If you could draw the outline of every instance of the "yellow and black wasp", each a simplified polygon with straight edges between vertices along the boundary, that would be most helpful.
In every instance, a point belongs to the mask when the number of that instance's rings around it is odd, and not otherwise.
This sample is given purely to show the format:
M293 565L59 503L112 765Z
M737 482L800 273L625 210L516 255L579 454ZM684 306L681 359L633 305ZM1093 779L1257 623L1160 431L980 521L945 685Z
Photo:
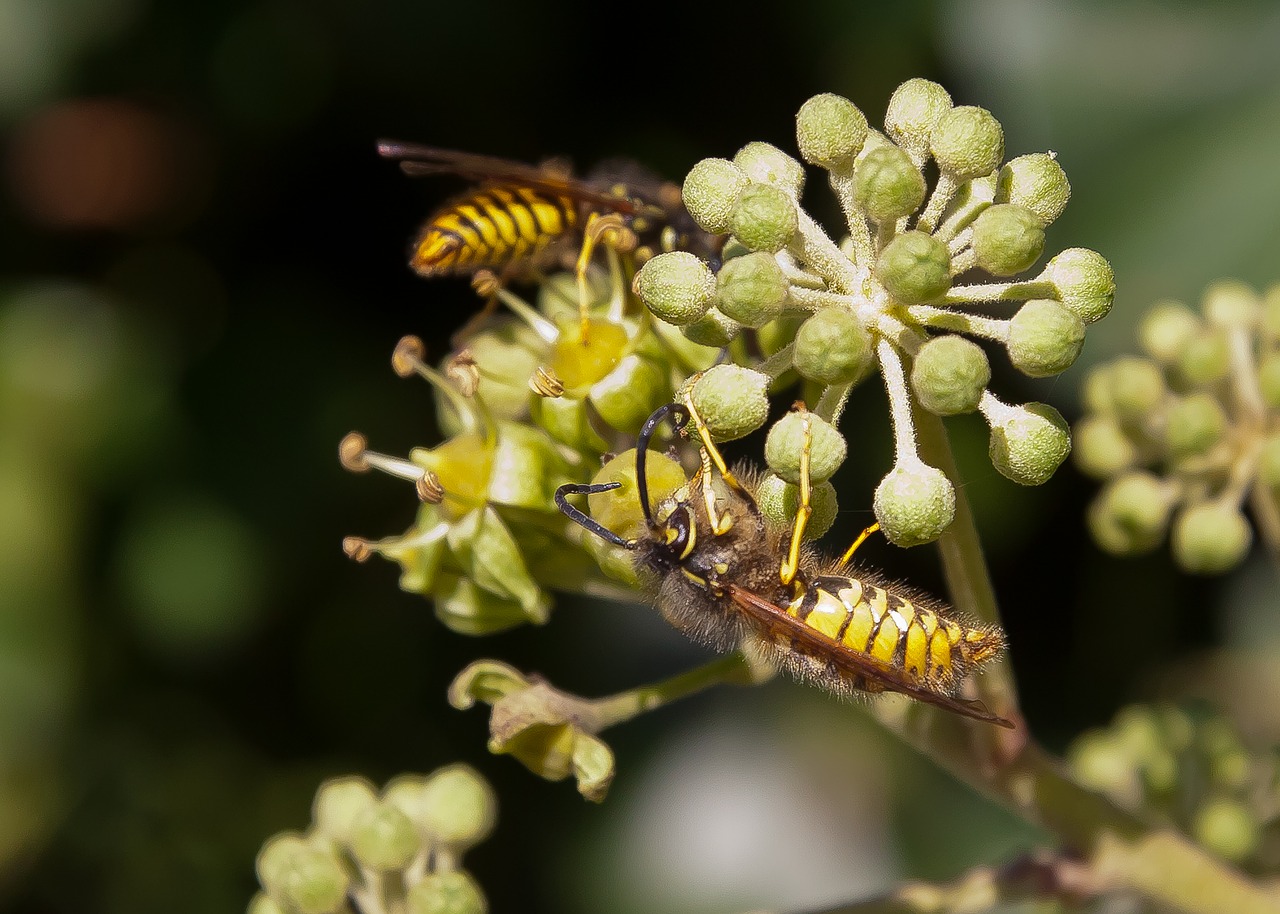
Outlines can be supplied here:
M744 470L741 480L728 469L691 402L664 405L651 416L642 429L636 451L636 486L648 534L628 540L604 527L565 500L570 494L602 494L623 484L563 485L556 493L556 503L569 518L593 534L634 553L636 567L652 581L658 609L668 621L694 639L718 650L756 649L797 677L840 694L896 692L974 719L1012 728L1010 721L957 694L964 678L1001 654L1006 640L1000 628L958 620L949 608L932 599L883 582L873 572L847 567L852 554L876 527L868 528L839 561L824 560L801 546L809 506L806 451L801 464L801 507L789 532L766 520L754 496L759 474ZM692 420L701 439L702 469L683 487L654 507L650 506L645 464L648 445L658 426L669 417L679 430ZM725 485L713 487L716 474Z

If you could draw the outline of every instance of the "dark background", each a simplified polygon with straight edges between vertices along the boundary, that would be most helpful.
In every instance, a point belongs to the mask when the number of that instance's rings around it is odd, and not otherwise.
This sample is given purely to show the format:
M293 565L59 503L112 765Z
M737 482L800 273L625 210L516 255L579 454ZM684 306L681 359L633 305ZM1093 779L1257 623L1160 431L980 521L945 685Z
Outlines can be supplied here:
M1194 301L1208 281L1230 274L1263 286L1279 279L1280 141L1280 18L1270 4L1020 3L777 3L756 13L592 4L189 2L126 0L8 0L0 12L0 118L5 126L0 299L0 905L31 912L237 910L254 891L253 854L271 832L305 826L311 794L323 777L356 771L376 780L466 759L496 784L502 809L498 832L467 859L497 911L707 911L815 905L880 890L902 875L939 878L1031 845L1038 837L885 738L856 711L790 684L704 696L609 734L620 776L602 809L485 751L485 715L448 710L443 688L469 659L497 656L586 695L622 689L690 665L700 656L645 609L565 599L549 626L476 642L443 630L421 599L399 592L391 565L349 563L338 548L343 535L388 536L411 523L415 499L407 486L341 471L335 445L353 427L392 454L436 442L429 390L388 370L395 340L416 332L437 356L476 304L464 282L424 283L405 268L406 240L452 184L411 181L373 153L375 138L391 137L527 160L567 154L581 167L621 153L677 179L696 161L760 138L793 150L793 113L811 93L838 91L879 122L893 86L917 74L943 81L958 103L985 105L1005 124L1009 154L1054 149L1077 195L1050 235L1049 250L1087 245L1113 259L1120 289L1113 317L1091 330L1083 362L1058 379L1030 383L993 358L1004 399L1051 401L1072 419L1085 364L1128 348L1139 310L1160 296ZM1014 666L1033 731L1056 750L1130 700L1215 692L1215 672L1251 644L1261 676L1275 669L1276 582L1259 557L1229 581L1188 580L1163 553L1127 562L1104 557L1085 537L1081 509L1095 488L1069 465L1041 490L1022 490L993 473L977 420L953 427L1006 617ZM843 510L832 549L867 522L871 491L891 460L882 393L868 384L850 406L874 437L855 441L839 478ZM931 551L904 554L878 541L863 554L923 588L942 587ZM1274 690L1260 684L1255 701L1254 735L1275 739ZM805 202L827 222L836 209L815 178Z

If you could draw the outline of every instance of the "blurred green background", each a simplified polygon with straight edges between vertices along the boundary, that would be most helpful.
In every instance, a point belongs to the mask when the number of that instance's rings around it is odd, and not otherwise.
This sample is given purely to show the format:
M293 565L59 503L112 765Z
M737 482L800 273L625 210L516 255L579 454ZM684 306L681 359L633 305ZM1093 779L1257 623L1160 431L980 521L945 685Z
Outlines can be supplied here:
M1054 149L1077 195L1050 235L1049 250L1088 245L1112 259L1120 288L1114 315L1091 331L1083 362L1059 379L1032 383L1009 372L995 385L1017 399L1048 399L1073 418L1085 364L1129 348L1138 310L1160 296L1195 300L1207 282L1229 274L1262 286L1280 280L1280 11L1271 2L1161 5L1144 2L775 3L771 14L685 8L676 16L644 5L192 0L0 0L0 116L4 127L0 307L0 908L36 912L209 912L241 909L254 889L253 854L271 832L304 825L312 792L324 776L356 771L376 780L466 759L496 783L502 806L498 833L467 859L498 912L642 912L814 907L886 888L903 875L939 878L1033 845L1038 836L886 739L856 711L789 683L704 696L610 734L621 772L602 809L485 752L485 715L448 710L443 687L470 658L495 655L585 695L617 690L692 664L700 656L647 609L565 600L550 625L478 642L444 631L421 600L399 593L391 565L347 562L341 536L399 533L416 509L409 487L340 471L335 446L354 427L385 452L436 443L428 389L393 377L387 359L401 334L418 333L437 356L476 304L464 282L421 282L405 266L406 240L450 185L409 181L373 152L384 136L529 160L567 154L581 166L622 153L677 179L695 161L761 138L791 149L794 110L816 91L844 93L878 122L893 86L917 74L944 82L958 102L988 106L1004 124L1009 154ZM1043 490L1019 490L990 469L982 427L961 422L954 428L1005 612L1014 663L1032 729L1054 749L1131 699L1194 695L1223 705L1255 740L1280 739L1280 597L1261 555L1229 580L1188 580L1161 554L1125 562L1104 557L1085 537L1080 509L1093 487L1068 466ZM881 398L871 389L854 405L884 437L856 442L840 479L844 506L866 506L891 449ZM898 554L880 542L866 556L927 589L941 588L931 553ZM833 540L865 525L866 511L848 510ZM816 184L807 201L819 215L835 212Z

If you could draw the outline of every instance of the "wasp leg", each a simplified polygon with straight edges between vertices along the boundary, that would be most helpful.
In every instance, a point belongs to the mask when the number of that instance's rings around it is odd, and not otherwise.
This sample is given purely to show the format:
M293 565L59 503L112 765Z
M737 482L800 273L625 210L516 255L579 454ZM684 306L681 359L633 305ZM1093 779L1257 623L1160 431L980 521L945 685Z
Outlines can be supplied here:
M780 578L783 585L790 585L798 574L800 553L804 532L812 513L811 500L810 458L812 441L812 430L808 412L801 407L803 439L800 463L800 504L797 511L789 549L780 566Z
M869 537L880 529L879 523L874 523L862 531L849 548L842 556L839 564L843 566L847 565L856 551Z
M712 440L709 430L693 404L691 394L686 393L683 398L683 405L687 410L701 441L700 455L702 463L703 493L709 521L715 535L721 535L729 530L733 522L730 516L719 516L715 507L715 495L712 486L712 466L716 469L726 484L747 496L749 501L755 502L728 468L722 455Z
M587 272L597 246L602 246L616 251L635 246L635 238L619 215L615 213L603 214L592 212L588 216L583 233L583 240L575 268L578 293L582 340L586 343L588 335L590 298L587 285Z

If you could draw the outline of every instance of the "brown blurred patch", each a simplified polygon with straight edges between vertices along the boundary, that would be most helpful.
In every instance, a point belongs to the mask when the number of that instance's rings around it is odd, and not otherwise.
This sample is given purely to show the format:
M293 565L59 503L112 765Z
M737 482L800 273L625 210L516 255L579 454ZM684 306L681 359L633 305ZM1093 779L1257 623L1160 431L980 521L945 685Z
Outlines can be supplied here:
M209 158L192 129L175 118L122 99L97 99L62 102L41 111L16 129L9 153L6 176L17 204L36 222L49 227L81 229L138 229L191 216L207 184Z

